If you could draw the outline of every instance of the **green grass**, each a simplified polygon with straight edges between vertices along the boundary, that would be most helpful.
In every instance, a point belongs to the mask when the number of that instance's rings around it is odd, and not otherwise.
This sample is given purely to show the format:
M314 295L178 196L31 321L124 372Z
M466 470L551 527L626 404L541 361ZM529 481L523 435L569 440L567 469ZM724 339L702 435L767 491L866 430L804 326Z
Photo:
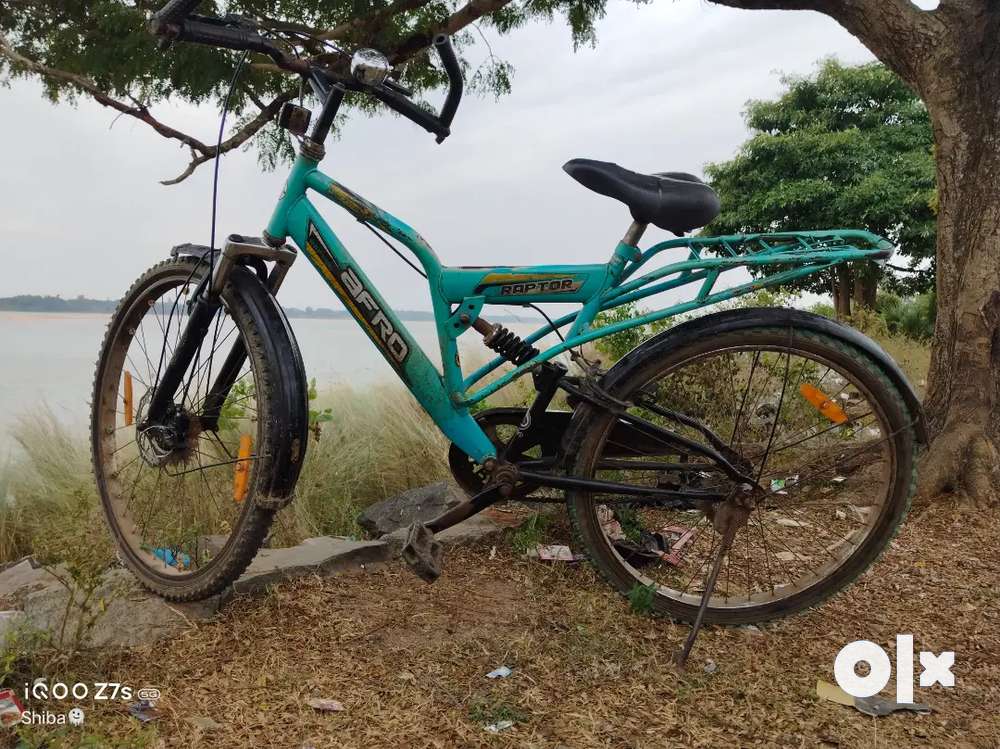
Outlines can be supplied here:
M653 609L653 602L657 586L655 584L641 585L637 583L633 587L629 592L628 597L630 608L633 613L640 615L647 615L651 613Z
M535 514L522 524L512 536L511 541L512 547L520 556L544 542L550 519L548 515Z
M101 529L95 486L90 469L90 460L83 437L71 434L46 407L32 415L19 418L12 430L11 435L19 449L8 461L0 474L0 561L11 561L32 553L43 560L65 556L59 552L60 547L83 546L85 542L97 544L79 552L101 556L109 562L111 557L110 545L103 543L95 532Z

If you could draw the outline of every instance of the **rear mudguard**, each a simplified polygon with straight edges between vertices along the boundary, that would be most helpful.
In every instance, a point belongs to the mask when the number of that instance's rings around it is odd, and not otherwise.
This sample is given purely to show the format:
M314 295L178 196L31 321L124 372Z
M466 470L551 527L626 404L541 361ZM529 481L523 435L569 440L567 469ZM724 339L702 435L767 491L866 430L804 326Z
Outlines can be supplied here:
M923 409L918 396L900 368L876 342L852 328L823 316L799 310L783 308L748 308L723 311L695 319L673 327L640 344L615 364L602 379L602 388L615 396L616 384L646 357L670 350L693 338L711 337L735 331L760 327L790 327L822 333L838 339L861 351L872 359L899 390L911 415L917 440L922 445L928 444L928 437Z
M271 444L277 447L272 459L272 475L261 477L256 503L266 509L280 509L290 503L305 458L308 441L308 386L302 357L293 332L284 312L273 295L262 282L258 275L245 268L234 268L229 277L229 282L251 311L258 327L266 332L269 343L267 349L278 374L279 382L268 428L272 430ZM183 245L172 250L172 256L187 255L205 258L210 250L205 246Z

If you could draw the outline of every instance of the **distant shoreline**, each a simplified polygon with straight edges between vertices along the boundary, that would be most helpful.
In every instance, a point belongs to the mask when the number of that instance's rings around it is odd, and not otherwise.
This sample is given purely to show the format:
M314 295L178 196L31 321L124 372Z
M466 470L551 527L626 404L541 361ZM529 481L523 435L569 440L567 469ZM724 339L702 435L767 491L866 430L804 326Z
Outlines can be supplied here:
M111 315L116 307L119 300L97 300L80 296L70 299L54 296L28 295L21 295L10 297L0 297L0 312L12 312L26 314L91 314ZM294 319L352 319L345 309L284 307L287 317ZM415 310L399 310L396 315L403 321L434 321L433 312ZM495 316L491 315L491 319L506 322L534 322L534 319L512 315Z

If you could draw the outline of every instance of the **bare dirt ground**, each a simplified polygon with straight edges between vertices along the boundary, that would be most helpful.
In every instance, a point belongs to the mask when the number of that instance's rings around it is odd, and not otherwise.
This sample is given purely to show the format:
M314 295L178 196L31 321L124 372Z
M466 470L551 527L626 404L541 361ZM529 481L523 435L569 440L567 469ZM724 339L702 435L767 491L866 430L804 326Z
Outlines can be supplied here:
M516 557L508 538L491 545L456 551L447 558L445 576L431 587L416 579L399 563L356 577L305 581L283 585L266 598L236 601L217 621L152 648L77 664L78 673L163 689L158 719L144 727L118 707L89 712L87 722L95 745L122 744L156 747L494 747L1000 747L1000 567L999 514L960 511L948 503L911 516L891 549L857 584L819 609L759 628L706 628L683 674L670 663L688 628L636 614L583 564L553 566ZM833 682L833 657L850 640L871 639L893 653L896 633L914 633L916 650L955 651L955 688L915 688L915 698L934 707L931 715L900 713L877 719L815 697L816 678ZM47 734L48 746L80 746L81 733L76 729ZM339 700L344 711L323 714L306 705L310 696ZM514 670L509 678L490 680L484 676L502 663ZM484 727L499 720L514 720L514 726L494 736ZM718 666L712 674L704 670L709 659ZM893 680L884 694L895 695Z

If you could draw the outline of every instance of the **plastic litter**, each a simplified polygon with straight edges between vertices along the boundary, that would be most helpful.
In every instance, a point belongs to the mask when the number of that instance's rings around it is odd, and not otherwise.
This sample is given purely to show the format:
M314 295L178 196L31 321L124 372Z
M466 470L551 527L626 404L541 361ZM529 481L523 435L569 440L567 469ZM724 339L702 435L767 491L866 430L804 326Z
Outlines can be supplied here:
M153 555L162 561L168 566L180 569L187 569L190 565L191 559L188 554L161 547L153 549Z
M497 734L513 727L515 723L511 720L503 720L485 726L485 730L490 733Z
M526 556L530 558L535 558L543 561L574 562L582 560L586 557L582 555L576 554L567 545L537 545L526 552Z
M512 671L510 668L504 665L497 668L486 675L486 678L493 679L501 678L505 678L511 675Z
M142 723L147 723L157 719L159 716L153 702L149 700L142 700L138 702L127 705L128 713Z
M615 518L613 508L603 504L598 506L598 519L603 531L608 538L612 541L623 539L625 535L620 523Z
M15 693L12 689L4 689L0 691L0 724L4 727L11 727L19 723L23 712L23 707Z
M842 705L852 707L865 714L874 717L883 717L897 711L908 711L920 713L928 713L933 710L925 703L899 703L879 695L863 698L853 697L837 686L821 679L817 680L816 691L818 697Z
M717 664L714 660L708 659L704 667L704 671L708 674L712 674L716 672L718 668Z

